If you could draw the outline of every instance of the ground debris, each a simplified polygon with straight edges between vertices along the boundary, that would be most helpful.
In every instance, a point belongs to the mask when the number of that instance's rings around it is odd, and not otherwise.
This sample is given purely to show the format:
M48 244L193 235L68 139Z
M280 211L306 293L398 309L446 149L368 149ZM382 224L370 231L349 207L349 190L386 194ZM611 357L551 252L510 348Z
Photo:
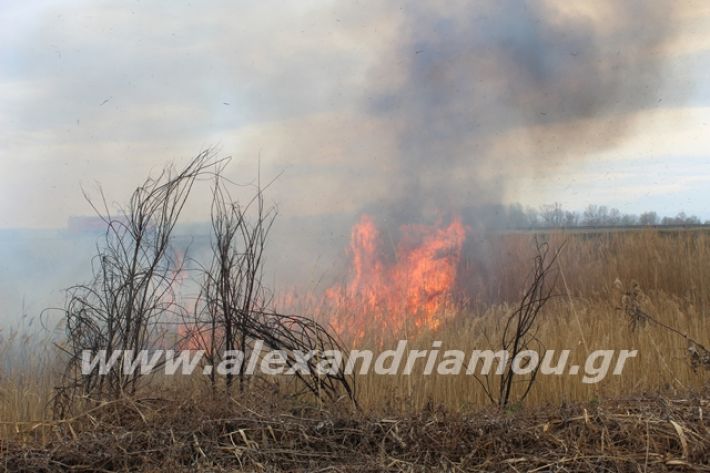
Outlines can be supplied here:
M274 406L261 410L235 403L212 401L129 400L106 404L87 415L45 426L52 429L51 440L44 442L27 437L0 442L0 467L10 471L56 472L133 471L157 472L290 471L375 472L542 471L710 471L710 434L702 412L710 407L707 397L696 395L683 400L649 397L561 407L557 409L523 410L511 414L486 411L468 415L431 409L409 416L379 418L345 410L335 412L318 409L279 409Z

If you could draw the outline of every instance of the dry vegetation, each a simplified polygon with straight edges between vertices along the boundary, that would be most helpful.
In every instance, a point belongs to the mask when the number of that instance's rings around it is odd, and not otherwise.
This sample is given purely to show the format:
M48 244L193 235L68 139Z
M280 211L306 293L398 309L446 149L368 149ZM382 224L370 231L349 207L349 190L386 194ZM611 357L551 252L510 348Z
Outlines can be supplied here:
M707 408L710 332L707 311L710 305L710 235L703 230L661 230L576 233L473 235L470 254L480 256L462 263L462 292L476 297L460 302L437 332L379 335L374 332L358 344L380 348L409 334L410 348L430 349L432 340L442 340L442 350L499 349L504 320L514 311L529 286L527 269L536 254L535 238L547 240L550 248L564 248L554 262L549 301L540 310L536 335L542 349L572 349L571 361L580 365L589 353L598 349L637 349L640 355L628 363L621 377L609 375L599 384L583 384L580 376L539 376L523 403L511 402L503 408L492 406L480 382L472 376L374 375L356 376L357 404L349 401L351 380L339 374L331 379L307 376L279 386L280 381L218 380L200 375L177 380L124 378L87 380L76 376L77 350L107 340L133 348L147 347L150 326L93 324L95 287L109 288L110 311L98 314L107 320L135 321L137 293L170 289L171 271L161 260L176 215L172 213L157 236L156 253L143 253L148 270L140 270L143 261L113 267L111 283L126 277L140 289L123 294L128 283L109 287L98 272L98 286L79 286L70 293L70 363L28 334L3 332L0 349L0 466L12 471L228 471L235 468L269 471L308 471L329 467L342 471L491 471L622 471L700 469L709 462L710 436L703 413ZM226 327L230 348L246 347L255 337L267 340L271 347L287 349L337 347L339 343L313 320L266 312L257 274L264 236L262 222L249 228L241 208L224 199L229 195L216 193L213 223L218 236L217 257L205 270L205 304L191 322L211 330L207 337L217 354ZM142 240L145 218L106 221L116 234L109 249L118 253ZM187 194L175 193L156 180L139 191L167 192L180 208ZM151 296L147 319L159 316L163 299ZM233 235L243 235L246 251L234 251ZM313 395L308 398L290 396L298 386ZM512 383L514 401L528 385ZM61 410L57 409L55 386L62 386ZM245 293L228 285L235 282L249 288ZM160 198L148 210L161 213ZM141 201L131 202L142 214L146 208Z
M487 471L495 469L631 470L634 463L654 469L677 469L689 464L708 464L709 432L703 413L706 408L708 370L692 366L685 337L650 323L635 327L623 309L622 296L635 284L643 290L637 299L645 312L664 324L709 346L710 334L706 312L710 299L706 286L710 281L710 236L701 231L642 231L587 235L549 235L553 245L566 239L566 245L558 261L562 271L555 297L543 311L540 333L546 348L572 349L574 361L581 361L589 351L600 348L639 349L639 357L631 361L621 376L609 376L599 384L583 384L578 376L545 376L538 379L525 403L525 410L513 405L506 414L492 411L480 385L469 376L367 376L357 378L360 414L348 408L316 408L310 413L273 399L250 402L248 393L220 402L207 396L204 380L189 380L177 396L173 386L147 400L112 404L63 424L52 421L47 406L58 371L46 356L27 357L24 364L5 363L0 382L4 466L10 470L64 471L72 465L79 471L123 471L161 467L189 471L198 464L205 472L236 467L271 470L307 470L328 465L359 471L414 471L428 467ZM435 338L445 346L466 350L489 347L520 291L522 278L517 262L531 258L531 234L507 234L486 245L492 260L503 261L501 273L486 275L495 287L468 311L455 315L440 332L420 334L410 344L427 349ZM3 339L3 359L30 343L18 334ZM495 458L506 460L496 466Z
M80 417L52 427L60 432L42 447L14 442L0 448L3 455L0 465L11 471L168 471L172 472L273 471L414 472L437 471L455 472L526 471L706 471L710 455L710 439L703 413L709 402L698 398L670 401L660 398L600 402L585 407L575 406L502 414L488 410L469 414L429 408L414 414L396 417L378 417L339 410L291 408L282 401L243 398L241 403L231 399L198 400L183 396L177 402L174 397L116 401L104 405Z
M572 349L571 361L581 364L589 352L599 349L638 349L640 355L628 364L622 376L609 376L599 384L583 384L580 376L548 376L539 378L526 401L527 405L544 405L620 396L644 392L685 392L702 388L708 381L708 371L692 368L689 342L682 334L710 347L710 321L707 315L710 299L706 286L710 283L710 234L695 230L662 232L649 230L590 234L553 234L549 236L552 246L566 242L558 260L560 272L556 290L557 297L548 303L540 320L540 337L546 349ZM477 292L481 297L468 312L455 314L440 331L421 335L412 342L412 347L429 348L433 340L443 340L442 351L448 348L465 350L496 348L502 320L511 310L520 294L525 274L518 262L532 259L532 236L527 234L500 235L486 247L492 261L502 262L497 272L487 268L486 277L478 280ZM468 409L487 404L485 393L471 376L423 376L414 372L411 376L387 377L373 375L359 381L360 401L369 408L376 409L380 406L417 410L431 401L455 409ZM677 330L680 334L653 323L634 326L624 308L623 297L633 289L640 291L637 297L641 309L662 324ZM487 290L483 279L487 279L491 285Z

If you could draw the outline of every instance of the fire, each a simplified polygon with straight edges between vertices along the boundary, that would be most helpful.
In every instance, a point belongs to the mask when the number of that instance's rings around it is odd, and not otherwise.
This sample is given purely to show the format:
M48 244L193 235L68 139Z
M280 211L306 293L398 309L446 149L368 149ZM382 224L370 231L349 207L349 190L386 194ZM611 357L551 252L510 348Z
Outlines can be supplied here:
M338 331L358 338L364 335L367 325L393 331L412 330L424 328L435 329L439 327L446 316L445 309L450 305L463 245L466 235L465 227L459 218L454 218L448 226L406 225L400 228L401 237L394 249L394 260L389 264L383 257L385 242L371 216L363 215L352 230L350 248L352 263L350 280L346 284L332 287L326 291L326 297L335 309L333 324Z

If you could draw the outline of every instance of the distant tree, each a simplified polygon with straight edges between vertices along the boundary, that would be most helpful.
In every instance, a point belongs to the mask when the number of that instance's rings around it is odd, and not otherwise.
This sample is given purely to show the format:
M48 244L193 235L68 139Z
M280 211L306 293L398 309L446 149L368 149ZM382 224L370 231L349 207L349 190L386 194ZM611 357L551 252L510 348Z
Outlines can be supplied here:
M700 225L701 223L700 219L696 216L693 215L693 216L688 217L685 222L686 225Z
M582 215L582 223L585 225L598 225L597 214L598 216L598 206L590 204L584 211Z
M559 227L563 226L565 214L561 204L557 202L553 204L549 205L543 205L540 210L540 214L542 221L543 226L548 227Z
M582 220L583 224L589 226L600 226L608 224L609 212L608 208L605 206L589 205L583 213Z
M659 222L659 218L656 212L650 211L649 212L645 212L640 215L638 221L639 219L639 224L644 225L657 225Z
M606 221L601 224L606 225L612 225L616 226L621 224L622 217L620 211L615 208L610 209L606 218Z
M687 216L684 212L680 212L674 217L667 217L662 220L664 221L668 221L670 225L695 225L700 224L700 220L695 216Z
M637 216L633 214L624 214L621 218L621 225L626 226L630 226L639 224L640 218Z
M577 212L569 211L565 211L564 220L564 226L567 227L575 227L579 225L579 215Z

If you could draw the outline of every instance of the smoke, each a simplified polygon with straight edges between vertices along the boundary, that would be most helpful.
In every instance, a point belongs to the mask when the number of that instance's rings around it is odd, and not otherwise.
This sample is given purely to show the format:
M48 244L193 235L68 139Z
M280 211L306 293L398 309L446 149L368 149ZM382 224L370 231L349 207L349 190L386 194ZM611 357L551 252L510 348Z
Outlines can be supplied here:
M592 152L603 150L621 142L631 131L638 112L658 105L665 79L663 48L673 37L673 10L671 1L605 0L594 2L559 2L504 0L475 0L452 2L409 2L400 9L402 24L401 35L379 65L371 71L371 89L375 91L368 102L369 110L385 121L396 136L397 152L383 168L390 187L390 198L371 210L393 223L429 220L443 209L457 209L503 202L516 175L554 172L557 165L570 160L582 160Z

